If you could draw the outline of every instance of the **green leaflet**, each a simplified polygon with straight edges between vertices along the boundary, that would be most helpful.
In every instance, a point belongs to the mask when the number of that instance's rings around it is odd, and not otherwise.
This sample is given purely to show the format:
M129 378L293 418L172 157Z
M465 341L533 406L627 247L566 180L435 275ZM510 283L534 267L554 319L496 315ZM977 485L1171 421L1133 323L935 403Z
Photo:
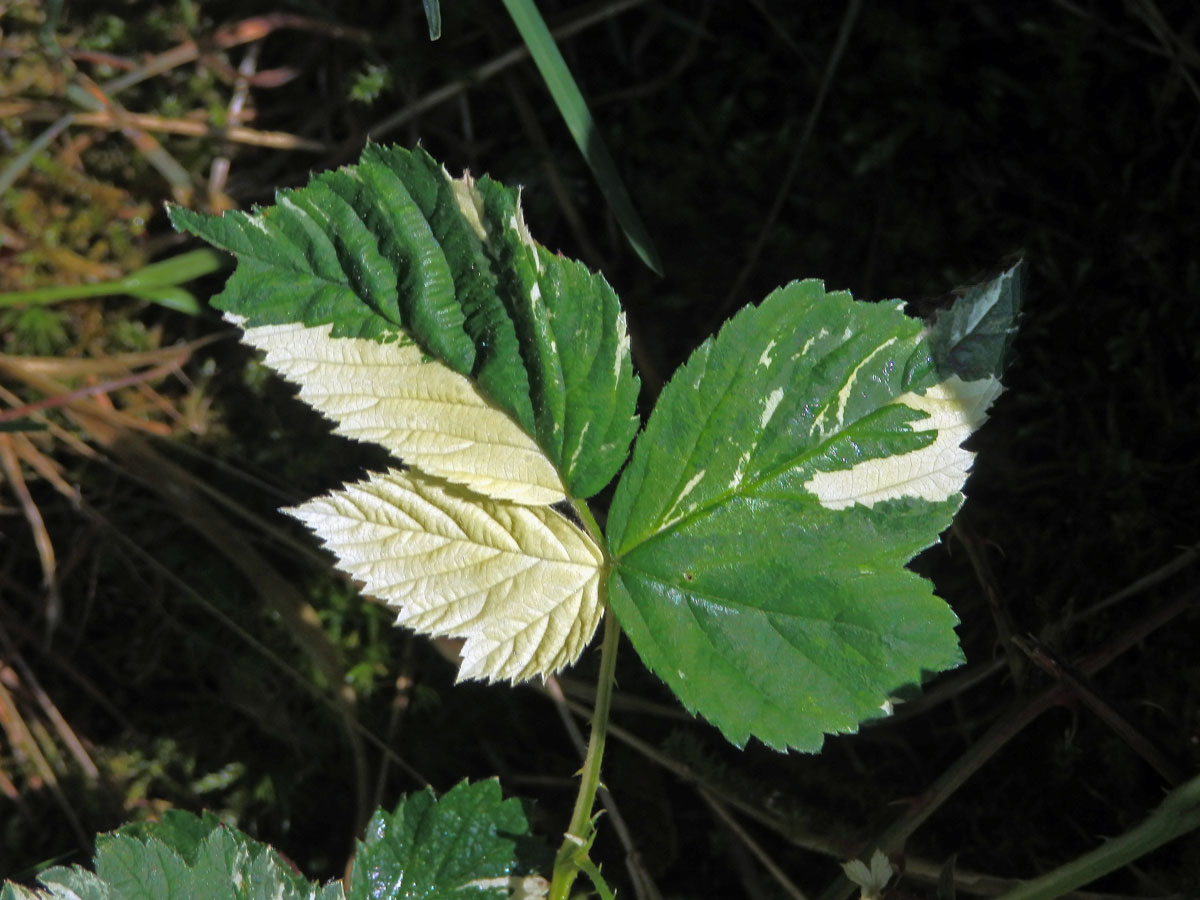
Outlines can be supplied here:
M586 498L603 488L621 467L638 424L634 409L638 389L618 302L603 278L534 244L525 228L517 192L490 180L452 179L425 151L368 145L358 165L316 175L305 188L278 192L276 205L250 213L232 212L215 218L172 206L172 223L238 256L237 269L213 304L250 327L287 324L332 325L331 337L391 342L406 336L432 357L473 380L482 394L538 442L573 497Z
M515 799L503 800L498 782L491 780L473 783L461 782L437 800L429 789L404 797L392 813L377 811L368 825L365 843L360 844L351 875L350 895L353 900L370 897L374 900L480 900L539 896L534 883L546 884L536 876L525 876L529 860L524 858L533 849L529 836L529 826L521 803Z
M967 382L1001 374L1016 330L1015 325L1021 301L1022 283L1022 267L1018 261L987 281L968 287L957 302L938 313L935 319L930 342L936 366L941 372L957 374Z
M926 582L902 568L912 556L935 541L957 510L971 456L958 445L981 422L999 387L994 370L971 382L938 364L974 332L963 321L986 322L1007 340L1017 308L1010 302L1006 329L986 314L964 315L972 305L978 314L988 301L975 296L929 329L902 314L899 303L859 304L843 293L827 295L819 282L805 280L776 291L758 307L745 309L696 351L665 388L616 490L606 529L614 564L609 583L610 603L644 661L670 685L687 707L704 715L740 746L752 735L777 748L819 749L825 732L848 731L882 707L892 690L961 661L953 630L956 618Z

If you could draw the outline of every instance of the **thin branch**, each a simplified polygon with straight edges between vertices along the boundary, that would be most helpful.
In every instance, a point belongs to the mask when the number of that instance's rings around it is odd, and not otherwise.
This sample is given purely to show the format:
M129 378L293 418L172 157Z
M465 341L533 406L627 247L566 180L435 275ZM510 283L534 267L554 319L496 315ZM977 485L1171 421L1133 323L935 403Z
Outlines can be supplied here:
M790 194L792 185L799 172L801 159L814 131L837 70L862 7L862 0L849 0L838 33L804 129L783 178L776 191L775 199L743 266L730 289L721 307L721 318L735 304L742 289L756 265L768 238Z

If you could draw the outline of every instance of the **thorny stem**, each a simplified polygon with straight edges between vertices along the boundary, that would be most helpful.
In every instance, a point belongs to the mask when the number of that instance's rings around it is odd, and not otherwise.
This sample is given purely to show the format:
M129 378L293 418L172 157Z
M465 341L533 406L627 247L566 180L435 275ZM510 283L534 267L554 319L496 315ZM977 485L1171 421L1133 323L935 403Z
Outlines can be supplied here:
M607 610L601 653L600 670L587 750L581 774L581 784L571 820L562 844L556 856L549 900L567 900L572 885L580 870L579 859L586 853L592 834L592 812L600 782L601 767L615 676L615 666L621 631L620 626L611 610Z

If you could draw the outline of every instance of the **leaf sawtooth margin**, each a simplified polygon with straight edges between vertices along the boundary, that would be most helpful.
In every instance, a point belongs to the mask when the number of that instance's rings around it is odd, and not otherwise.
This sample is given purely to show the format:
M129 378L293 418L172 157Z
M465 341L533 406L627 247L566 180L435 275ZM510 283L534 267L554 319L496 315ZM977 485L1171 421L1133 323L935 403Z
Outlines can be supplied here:
M553 509L489 499L414 472L391 469L286 511L309 526L335 555L341 568L363 583L365 591L398 609L398 623L429 635L464 638L459 679L520 680L551 674L575 661L592 638L603 611L600 577L605 555L590 537Z
M931 346L931 330L901 313L901 303L858 304L846 293L827 294L819 281L804 281L777 290L759 306L745 309L695 352L665 387L618 485L606 527L611 552L610 603L645 663L669 684L686 707L705 716L739 747L752 736L777 749L819 750L824 734L849 731L881 709L893 690L961 662L953 612L904 563L938 538L960 505L971 455L959 446L1000 390L992 374L971 382L939 367Z

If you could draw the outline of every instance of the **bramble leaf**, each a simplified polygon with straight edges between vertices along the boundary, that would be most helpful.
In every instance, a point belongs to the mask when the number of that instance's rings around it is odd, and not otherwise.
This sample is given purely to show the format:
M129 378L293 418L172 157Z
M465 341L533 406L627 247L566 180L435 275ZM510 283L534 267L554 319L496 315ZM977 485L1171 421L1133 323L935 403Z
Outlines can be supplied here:
M599 587L603 553L591 538L555 510L485 498L410 472L389 470L289 510L319 535L349 574L363 582L365 591L399 608L399 622L427 634L466 638L459 678L522 679L551 673L575 661L595 633L603 608Z
M350 879L350 897L377 900L484 900L499 898L539 896L545 880L528 872L522 852L529 841L529 825L520 801L503 798L496 780L460 783L437 800L429 788L402 799L393 812L377 811L368 825L365 842L359 845Z
M980 313L990 293L963 299L964 306L927 329L901 312L899 303L859 304L844 293L826 294L819 281L804 281L777 290L758 307L743 310L695 352L664 389L617 488L606 527L613 567L608 591L614 611L647 665L668 683L688 708L703 714L738 746L754 735L774 748L819 749L825 732L847 732L879 710L892 690L960 662L952 612L904 563L936 540L962 502L961 489L973 456L960 447L999 392L1000 356L956 370L943 362L975 335L971 321L1009 339L1017 304L1010 301L1006 320Z
M161 822L132 824L97 838L94 873L77 866L50 868L38 877L43 889L30 890L8 882L0 893L1 900L343 900L342 886L335 882L322 887L298 875L274 850L223 824L209 812L201 818L179 810L167 810Z
M635 431L638 387L619 303L604 279L531 240L516 192L486 177L452 179L427 153L369 145L358 165L316 176L306 188L280 192L273 208L218 218L172 209L174 223L238 255L239 267L215 302L344 435L383 445L411 469L378 475L296 510L368 589L399 608L401 621L421 630L466 638L463 677L518 679L554 671L576 659L595 629L607 595L645 662L737 744L754 735L772 746L816 749L826 732L848 731L883 705L892 689L959 662L953 614L905 564L950 524L973 458L961 444L985 419L1011 339L1021 292L1017 266L971 290L927 327L901 313L901 303L860 304L813 281L794 283L740 314L700 348L667 385L619 482L608 519L606 549L549 506L593 496L620 471Z
M276 852L206 812L202 817L167 809L161 822L135 822L97 838L94 872L78 867L54 867L39 875L40 889L29 889L8 881L0 890L0 900L344 900L527 900L544 897L547 883L532 870L549 859L549 853L531 837L523 805L518 799L503 799L497 781L463 782L436 799L429 789L404 797L393 812L378 810L371 819L355 859L347 895L338 881L321 887L298 874Z

